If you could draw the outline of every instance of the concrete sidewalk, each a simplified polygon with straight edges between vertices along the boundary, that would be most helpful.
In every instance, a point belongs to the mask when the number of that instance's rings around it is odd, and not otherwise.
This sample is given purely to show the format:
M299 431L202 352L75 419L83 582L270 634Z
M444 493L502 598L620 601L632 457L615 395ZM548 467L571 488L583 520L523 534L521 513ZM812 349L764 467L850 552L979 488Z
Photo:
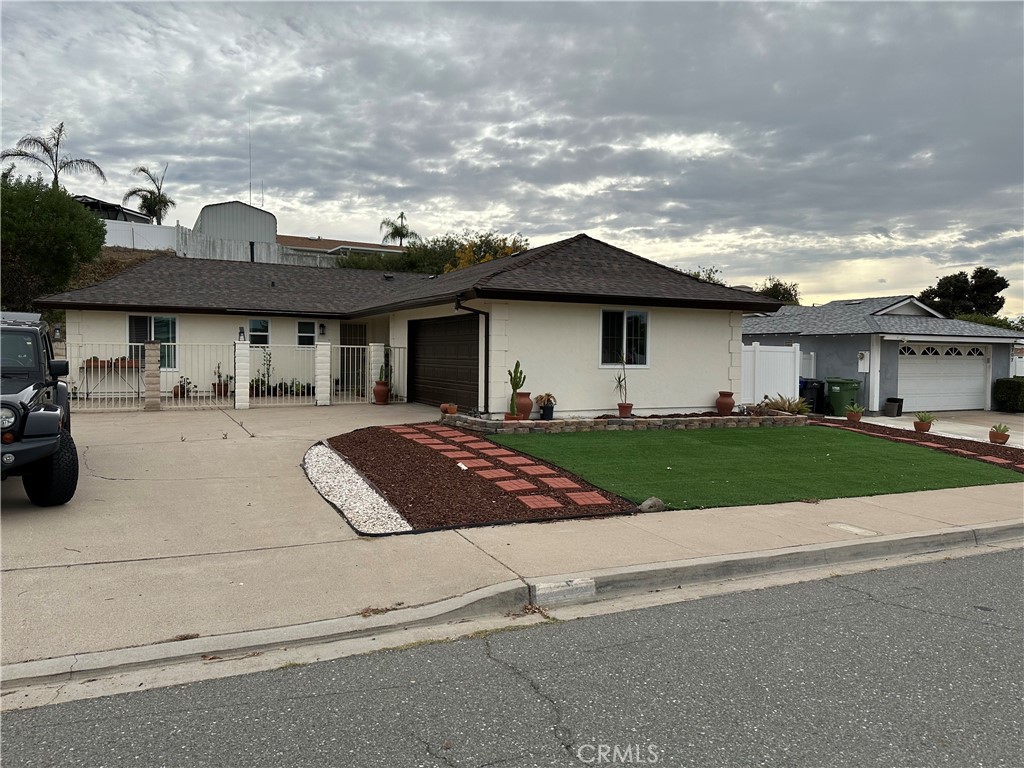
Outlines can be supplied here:
M1013 484L863 498L491 527L372 539L358 537L310 485L299 466L305 451L317 440L362 426L436 420L436 410L415 404L162 413L77 414L74 428L83 470L77 496L69 505L54 510L31 507L16 479L3 485L2 659L5 688L40 680L99 675L123 667L384 632L387 628L438 623L473 615L500 615L521 610L527 602L547 606L668 587L675 584L961 546L1008 542L1023 536L1024 484Z

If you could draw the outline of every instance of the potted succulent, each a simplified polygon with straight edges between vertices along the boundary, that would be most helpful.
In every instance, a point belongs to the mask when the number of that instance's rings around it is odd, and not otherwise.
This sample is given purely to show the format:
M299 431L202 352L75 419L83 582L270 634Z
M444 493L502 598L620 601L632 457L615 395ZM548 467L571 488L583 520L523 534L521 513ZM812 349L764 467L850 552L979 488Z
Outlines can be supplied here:
M625 358L620 356L621 371L615 375L615 388L619 394L618 411L619 417L624 418L632 416L633 403L628 402L628 393Z
M999 423L991 426L989 434L989 441L992 443L1002 445L1008 441L1009 437L1009 427L1005 424Z
M441 413L451 415L457 414L458 410L458 406L457 403L451 402L441 403L440 406Z
M859 422L863 415L865 409L862 405L855 403L851 403L846 406L846 412L845 414L848 421L855 422Z
M917 432L928 432L936 418L932 413L925 411L920 411L915 413L914 427Z
M539 406L541 420L553 420L553 415L554 407L557 402L555 396L551 393L544 393L533 398L534 402Z
M512 392L509 405L509 410L505 417L506 420L516 420L528 418L533 405L529 393L523 393L520 397L520 392L526 381L526 376L521 368L520 361L517 360L513 369L507 371ZM525 397L525 405L523 400Z

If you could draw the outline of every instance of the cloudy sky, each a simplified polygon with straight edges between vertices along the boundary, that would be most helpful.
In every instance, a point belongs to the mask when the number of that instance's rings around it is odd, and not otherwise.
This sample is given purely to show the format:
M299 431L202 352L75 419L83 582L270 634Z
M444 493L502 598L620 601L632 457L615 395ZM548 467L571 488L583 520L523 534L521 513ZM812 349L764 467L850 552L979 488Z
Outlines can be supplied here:
M424 3L5 3L2 11L2 146L66 121L71 156L92 158L107 172L107 185L79 175L64 179L69 191L115 201L140 180L129 173L136 165L169 166L164 190L178 202L169 218L191 228L202 205L230 200L250 201L277 215L279 233L377 242L381 218L403 212L422 237L467 228L521 233L537 246L581 232L683 269L715 265L730 284L755 284L770 275L799 284L804 303L875 295L916 294L944 275L989 265L1011 280L1005 313L1024 314L1024 8L1021 3Z

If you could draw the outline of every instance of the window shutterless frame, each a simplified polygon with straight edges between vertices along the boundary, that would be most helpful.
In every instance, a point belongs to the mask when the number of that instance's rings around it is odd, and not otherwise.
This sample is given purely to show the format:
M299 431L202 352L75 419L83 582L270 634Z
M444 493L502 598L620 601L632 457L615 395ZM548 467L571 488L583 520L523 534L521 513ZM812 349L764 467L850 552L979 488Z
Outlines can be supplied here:
M248 322L248 336L250 345L255 346L266 346L270 344L270 323L268 319L258 318L250 318Z
M626 367L649 367L649 314L646 310L632 309L602 309L600 319L600 367L615 367L625 360Z

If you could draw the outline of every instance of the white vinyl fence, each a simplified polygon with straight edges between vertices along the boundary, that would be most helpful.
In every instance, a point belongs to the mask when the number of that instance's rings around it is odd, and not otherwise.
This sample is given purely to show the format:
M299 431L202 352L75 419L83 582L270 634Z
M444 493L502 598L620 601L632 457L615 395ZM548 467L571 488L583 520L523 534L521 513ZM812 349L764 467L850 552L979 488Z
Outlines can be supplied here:
M776 347L765 347L756 342L751 345L744 345L742 349L740 403L749 404L760 402L765 396L772 397L779 395L795 398L799 396L799 382L802 366L807 364L801 354L799 345ZM809 366L813 368L813 357Z

